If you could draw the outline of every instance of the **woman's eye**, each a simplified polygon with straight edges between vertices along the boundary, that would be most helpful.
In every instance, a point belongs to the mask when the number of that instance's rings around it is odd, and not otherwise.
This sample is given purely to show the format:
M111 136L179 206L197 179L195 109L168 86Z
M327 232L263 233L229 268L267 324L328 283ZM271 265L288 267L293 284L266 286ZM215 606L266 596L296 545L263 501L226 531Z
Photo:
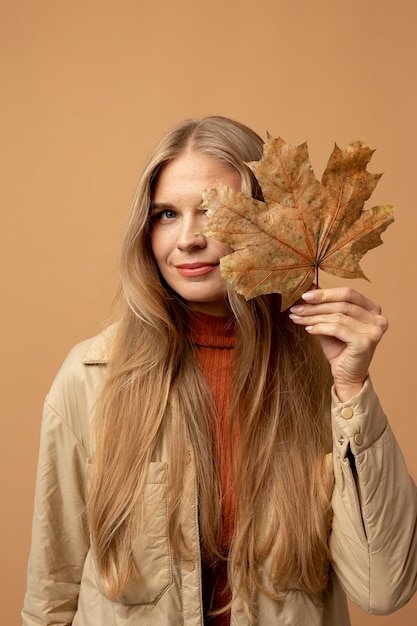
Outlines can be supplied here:
M162 222L171 220L177 217L177 213L175 211L168 209L154 213L151 217L153 222Z

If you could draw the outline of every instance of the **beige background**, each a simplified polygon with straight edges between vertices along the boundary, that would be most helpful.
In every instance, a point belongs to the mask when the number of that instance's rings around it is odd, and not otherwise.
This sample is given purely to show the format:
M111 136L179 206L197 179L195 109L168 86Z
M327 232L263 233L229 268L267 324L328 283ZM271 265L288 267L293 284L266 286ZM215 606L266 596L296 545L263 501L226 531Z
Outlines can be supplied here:
M385 171L371 202L391 202L398 207L396 223L384 234L385 245L369 253L362 264L372 283L360 282L360 288L370 297L381 302L392 326L376 355L372 375L412 473L417 478L415 404L416 290L416 109L417 5L414 0L305 0L167 0L146 3L141 0L2 0L0 7L1 114L0 118L1 274L1 502L0 531L2 624L17 626L24 590L42 400L62 359L74 342L96 333L103 325L117 280L117 252L121 232L140 168L156 139L179 118L215 113L225 114L245 122L265 137L265 130L294 144L308 139L313 166L319 178L335 141L342 147L362 136L376 151L369 171ZM352 607L352 621L355 626L416 626L417 602L416 598L396 615L376 618ZM322 285L331 284L330 279L322 275Z

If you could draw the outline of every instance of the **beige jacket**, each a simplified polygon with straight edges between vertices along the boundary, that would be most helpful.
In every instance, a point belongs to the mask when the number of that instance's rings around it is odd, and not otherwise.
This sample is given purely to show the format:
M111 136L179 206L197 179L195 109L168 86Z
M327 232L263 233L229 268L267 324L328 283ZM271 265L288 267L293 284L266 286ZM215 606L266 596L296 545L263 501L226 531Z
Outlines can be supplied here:
M178 561L171 553L166 532L166 511L162 501L158 509L152 508L147 532L136 541L135 557L144 582L128 589L118 602L112 602L104 595L90 548L85 506L86 486L91 456L90 422L95 400L103 384L111 339L111 328L102 334L75 347L65 361L46 399L43 418L34 513L32 545L28 568L28 581L22 614L24 626L203 626L201 598L199 547L197 496L195 487L183 519L184 529L193 550L189 559ZM281 602L259 595L259 626L349 626L345 593L365 610L374 613L387 613L399 608L410 598L417 586L417 490L407 471L404 461L369 381L361 393L351 401L343 404L333 397L332 414L334 449L328 460L332 462L336 479L333 501L334 516L330 541L333 564L328 591L311 597L300 591L290 591ZM145 497L150 506L162 492L168 469L162 451L150 467ZM232 612L231 626L247 626L248 622L236 599ZM192 457L185 460L185 479L194 484L194 465ZM356 480L348 456L349 449L354 454L356 468Z

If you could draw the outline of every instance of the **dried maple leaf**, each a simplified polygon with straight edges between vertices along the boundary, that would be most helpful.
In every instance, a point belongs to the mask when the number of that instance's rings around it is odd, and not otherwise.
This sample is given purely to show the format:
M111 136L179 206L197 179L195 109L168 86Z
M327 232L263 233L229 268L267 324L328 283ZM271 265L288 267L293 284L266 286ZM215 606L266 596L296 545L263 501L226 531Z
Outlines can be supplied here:
M361 141L352 142L344 152L335 145L320 183L315 177L310 162L306 143L299 146L288 145L280 138L267 138L261 160L248 163L262 189L264 201L258 201L223 185L203 192L202 210L206 210L209 220L201 232L230 246L235 251L220 260L221 275L240 293L247 299L276 291L282 296L282 311L292 305L317 279L318 269L346 278L366 278L358 263L366 252L382 243L380 235L393 220L394 208L388 204L364 210L364 202L369 198L381 175L367 172L366 167L374 152Z

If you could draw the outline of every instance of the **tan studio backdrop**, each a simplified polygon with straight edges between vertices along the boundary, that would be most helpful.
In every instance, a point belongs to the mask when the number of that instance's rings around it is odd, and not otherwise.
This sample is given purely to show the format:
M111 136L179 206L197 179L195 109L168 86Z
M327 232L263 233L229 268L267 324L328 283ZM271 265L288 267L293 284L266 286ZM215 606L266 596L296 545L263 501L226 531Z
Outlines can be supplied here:
M384 173L370 202L396 204L396 222L383 234L384 245L368 253L362 265L372 282L355 282L369 297L381 302L391 328L377 351L372 370L373 379L413 475L417 479L416 364L416 266L417 100L416 96L417 4L414 0L166 0L1 0L0 9L1 113L0 117L1 295L1 499L0 532L2 625L18 626L25 584L42 401L53 378L71 345L98 332L103 326L117 282L117 258L120 236L140 170L156 139L180 118L222 113L246 123L265 137L266 131L296 145L308 139L313 167L319 178L335 141L341 147L360 137L377 150L368 169ZM351 606L353 626L417 626L417 596L397 614L381 617L370 616ZM322 273L322 285L334 284Z

